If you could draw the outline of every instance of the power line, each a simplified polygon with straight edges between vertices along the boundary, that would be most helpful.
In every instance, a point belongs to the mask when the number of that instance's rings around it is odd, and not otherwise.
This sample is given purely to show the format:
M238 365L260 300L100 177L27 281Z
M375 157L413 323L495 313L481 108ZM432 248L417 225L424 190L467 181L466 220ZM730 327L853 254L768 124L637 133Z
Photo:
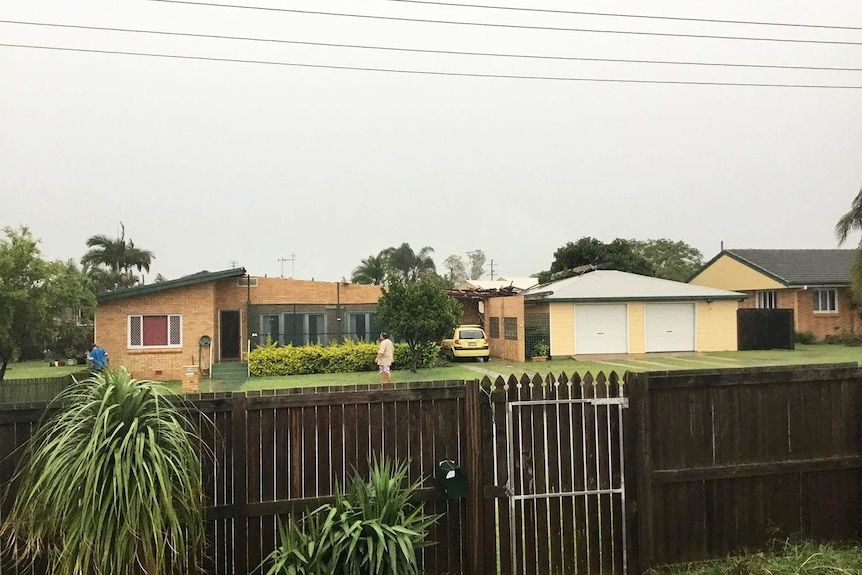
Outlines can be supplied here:
M515 29L554 31L643 36L683 38L729 40L809 44L862 46L862 42L845 41L780 38L749 36L694 34L600 29L521 25L483 22L428 19L318 11L282 8L191 1L186 0L145 0L151 2L225 8L326 16L405 22Z
M722 86L772 88L823 89L846 90L862 90L862 85L796 84L723 82L713 81L686 81L610 78L569 77L561 76L535 76L508 74L489 74L420 70L315 64L291 62L197 56L111 50L92 49L7 43L0 43L1 47L84 53L147 57L184 60L265 65L322 69L438 76L480 78L601 83L645 84L660 85Z
M862 31L862 27L829 25L786 23L759 21L737 20L666 16L635 14L628 14L582 11L500 6L477 4L466 4L442 2L427 0L381 0L389 2L464 8L474 8L494 10L565 15L573 15L611 17L631 19L638 19L685 22L754 25L762 26L835 30Z
M209 34L94 26L24 21L0 20L0 24L20 25L69 29L169 36L205 39L212 39L326 47L432 54L531 59L561 61L577 61L611 63L624 63L676 65L792 70L860 72L862 68L842 67L778 65L689 61L583 57L522 54L410 48L386 46L320 42Z

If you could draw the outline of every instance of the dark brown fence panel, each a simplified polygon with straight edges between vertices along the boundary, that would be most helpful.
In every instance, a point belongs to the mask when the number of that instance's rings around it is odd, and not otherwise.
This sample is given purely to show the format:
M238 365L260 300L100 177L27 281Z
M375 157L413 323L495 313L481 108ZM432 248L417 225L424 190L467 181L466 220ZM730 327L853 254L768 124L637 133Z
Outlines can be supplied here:
M862 477L862 371L854 364L712 371L646 373L628 377L637 437L638 519L640 566L715 558L749 547L761 547L771 539L794 535L831 540L857 537L862 531L859 482Z

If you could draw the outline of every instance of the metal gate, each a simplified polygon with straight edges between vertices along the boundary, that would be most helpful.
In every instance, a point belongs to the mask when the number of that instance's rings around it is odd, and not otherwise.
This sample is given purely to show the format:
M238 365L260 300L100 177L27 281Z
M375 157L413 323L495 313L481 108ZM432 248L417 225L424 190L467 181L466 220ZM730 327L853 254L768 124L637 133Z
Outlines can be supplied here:
M623 446L623 409L629 406L623 386L594 381L585 382L535 393L519 394L518 400L506 402L507 486L512 573L521 575L546 574L610 575L627 573L625 494Z

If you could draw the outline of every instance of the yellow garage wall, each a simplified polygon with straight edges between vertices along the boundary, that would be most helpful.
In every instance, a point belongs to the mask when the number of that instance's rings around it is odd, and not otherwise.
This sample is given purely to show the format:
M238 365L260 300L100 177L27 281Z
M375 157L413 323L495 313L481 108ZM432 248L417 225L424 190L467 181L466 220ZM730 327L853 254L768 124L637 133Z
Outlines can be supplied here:
M692 279L689 283L704 286L734 291L747 290L756 290L779 289L785 287L784 285L766 275L755 270L748 266L741 263L727 255L722 256Z
M645 353L645 304L642 302L628 302L628 326L629 348L629 353L638 354Z
M574 303L561 302L550 305L551 353L552 357L556 356L563 357L574 355L575 351L575 344L574 340L575 330Z
M737 351L737 316L738 302L734 300L722 300L709 303L699 301L696 305L697 339L697 351L701 352L718 351Z

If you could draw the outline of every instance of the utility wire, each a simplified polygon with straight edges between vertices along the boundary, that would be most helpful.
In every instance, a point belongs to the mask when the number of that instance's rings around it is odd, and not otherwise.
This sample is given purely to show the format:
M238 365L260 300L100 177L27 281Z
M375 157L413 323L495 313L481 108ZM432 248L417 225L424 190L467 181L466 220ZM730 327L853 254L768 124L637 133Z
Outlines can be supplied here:
M643 36L706 39L810 44L862 46L862 42L847 41L779 38L748 36L695 34L654 32L622 30L610 30L590 28L578 28L520 25L482 22L427 19L360 14L318 11L283 8L215 3L184 0L146 0L146 1L172 4L226 8L313 15L318 15L377 20L468 26L515 29L575 32Z
M724 86L770 88L822 89L839 90L862 90L862 85L845 85L781 83L750 83L707 81L685 81L609 78L571 77L559 76L537 76L506 74L489 74L386 68L330 65L246 59L209 57L172 54L93 49L8 43L0 43L0 47L83 53L146 57L198 61L236 63L336 70L342 70L420 75L458 77L529 80L598 83L648 84L659 85Z
M664 16L636 14L628 14L548 9L471 4L452 3L427 0L381 0L389 2L439 6L463 8L474 8L507 11L569 15L612 17L630 19L640 19L666 21L752 25L776 27L782 27L812 29L862 31L862 27L849 26L787 23L756 21Z
M539 55L426 49L337 43L317 42L268 38L177 32L153 30L79 25L27 21L0 20L0 24L18 25L55 28L140 34L195 38L284 44L386 51L413 53L531 59L561 61L578 61L612 63L625 63L725 67L790 70L862 72L862 67L841 67L778 65L665 60L655 60Z

